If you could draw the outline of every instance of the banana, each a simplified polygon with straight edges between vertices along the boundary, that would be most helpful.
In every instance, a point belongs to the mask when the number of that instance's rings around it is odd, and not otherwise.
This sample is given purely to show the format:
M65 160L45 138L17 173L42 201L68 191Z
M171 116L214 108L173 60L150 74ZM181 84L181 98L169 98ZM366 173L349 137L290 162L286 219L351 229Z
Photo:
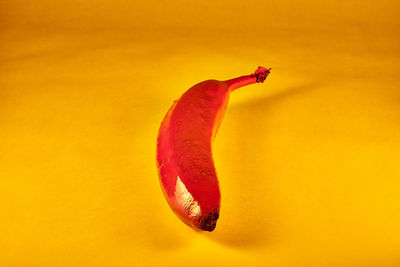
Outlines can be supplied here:
M215 229L220 210L220 190L212 155L212 143L220 125L228 103L230 93L237 88L254 83L262 83L270 73L270 69L259 67L253 74L224 81L208 80L198 83L185 92L169 109L160 125L157 141L157 164L161 187L167 201L172 210L183 222L197 230L210 231Z

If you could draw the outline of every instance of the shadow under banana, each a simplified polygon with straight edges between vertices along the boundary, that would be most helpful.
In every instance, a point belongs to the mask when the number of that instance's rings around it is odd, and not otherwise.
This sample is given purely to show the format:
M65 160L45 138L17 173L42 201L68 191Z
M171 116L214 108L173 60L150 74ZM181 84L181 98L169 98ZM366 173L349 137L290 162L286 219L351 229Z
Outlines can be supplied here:
M225 245L240 248L252 249L274 243L278 241L280 219L279 212L279 205L273 198L273 187L270 183L271 179L279 179L278 174L273 177L268 173L270 161L274 156L269 153L269 144L274 140L268 140L268 130L271 126L268 119L264 118L261 123L257 116L267 116L276 104L291 98L301 97L311 91L322 88L326 84L318 83L311 83L289 88L277 93L236 106L228 108L228 112L215 143L214 157L219 176L222 193L221 215L219 224L214 233L205 233L209 238ZM223 129L227 129L233 138L223 139ZM227 162L224 158L232 158L233 154L236 162ZM242 132L246 132L245 137Z

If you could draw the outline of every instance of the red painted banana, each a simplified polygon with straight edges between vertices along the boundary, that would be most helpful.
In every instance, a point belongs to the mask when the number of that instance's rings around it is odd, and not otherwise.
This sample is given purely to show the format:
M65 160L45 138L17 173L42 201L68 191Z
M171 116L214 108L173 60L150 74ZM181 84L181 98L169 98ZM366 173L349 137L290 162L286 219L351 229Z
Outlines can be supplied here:
M157 163L161 185L164 194L170 206L174 212L182 221L196 229L211 231L215 229L220 209L220 192L215 168L213 162L211 145L222 119L228 103L230 92L240 87L258 82L263 82L270 73L270 69L260 67L252 74L225 81L207 80L192 87L183 94L179 100L175 101L166 114L160 126L157 143Z

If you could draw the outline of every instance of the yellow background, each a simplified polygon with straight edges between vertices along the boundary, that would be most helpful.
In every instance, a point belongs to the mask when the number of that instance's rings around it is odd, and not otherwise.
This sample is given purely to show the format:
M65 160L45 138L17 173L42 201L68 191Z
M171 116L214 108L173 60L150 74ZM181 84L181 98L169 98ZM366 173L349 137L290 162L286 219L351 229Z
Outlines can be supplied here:
M394 0L366 1L355 0L343 1L290 0L274 1L154 1L1 0L0 9L0 266L348 266L400 266L400 89L399 2ZM259 65L272 68L272 72L264 84L245 87L234 92L214 145L214 157L222 191L221 217L214 233L194 232L175 217L164 200L158 181L155 160L155 149L158 126L172 101L197 82L212 78L222 80L250 73Z

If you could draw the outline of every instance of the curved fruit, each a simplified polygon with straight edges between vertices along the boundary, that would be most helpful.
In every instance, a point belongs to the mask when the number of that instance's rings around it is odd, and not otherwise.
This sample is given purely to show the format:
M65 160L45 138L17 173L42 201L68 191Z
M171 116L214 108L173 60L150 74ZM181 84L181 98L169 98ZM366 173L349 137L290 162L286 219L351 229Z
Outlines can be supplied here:
M157 143L157 162L161 186L165 196L171 208L182 221L196 229L214 231L219 214L220 206L220 192L215 168L213 162L211 145L222 119L228 103L230 92L240 87L258 82L263 82L270 72L270 69L260 67L252 74L225 81L207 80L192 87L182 95L180 99L174 102L162 121L159 131Z

